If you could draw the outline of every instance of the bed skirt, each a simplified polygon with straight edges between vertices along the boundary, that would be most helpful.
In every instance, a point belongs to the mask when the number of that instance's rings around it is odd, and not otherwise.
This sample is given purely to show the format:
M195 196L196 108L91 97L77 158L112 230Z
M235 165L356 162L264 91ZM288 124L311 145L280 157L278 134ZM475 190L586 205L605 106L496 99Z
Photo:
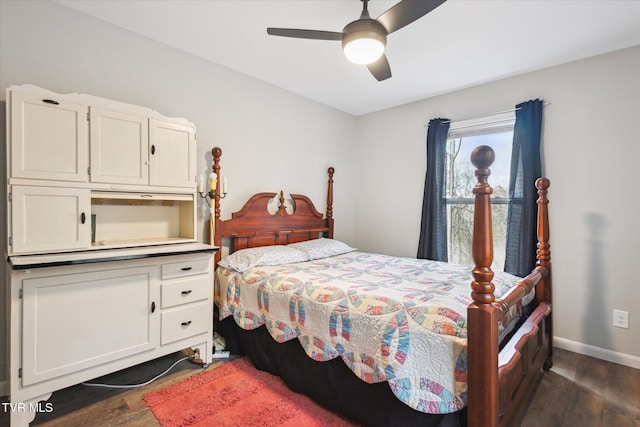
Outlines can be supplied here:
M390 427L394 426L449 427L466 427L466 408L454 414L428 414L417 411L402 403L393 393L386 383L369 384L356 377L340 358L324 362L318 362L308 357L297 340L291 340L284 343L277 343L263 326L250 331L239 328L231 316L217 323L216 330L226 339L226 349L234 355L246 354L257 369L269 372L282 378L291 390L307 395L324 407L366 426Z

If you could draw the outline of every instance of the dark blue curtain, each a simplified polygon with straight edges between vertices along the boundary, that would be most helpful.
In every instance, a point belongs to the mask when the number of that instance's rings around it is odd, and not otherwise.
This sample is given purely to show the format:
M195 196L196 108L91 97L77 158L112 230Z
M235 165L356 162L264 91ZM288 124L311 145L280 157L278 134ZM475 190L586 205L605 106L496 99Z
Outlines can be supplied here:
M445 196L444 191L446 148L447 136L451 120L439 118L430 120L427 135L427 164L422 212L421 226L417 258L443 261L447 261L447 226Z
M540 147L542 126L543 100L530 100L516 106L516 112L510 173L509 196L506 245L505 271L523 277L530 273L535 266L536 258L537 228L537 191L535 187L535 180L541 176L541 166Z

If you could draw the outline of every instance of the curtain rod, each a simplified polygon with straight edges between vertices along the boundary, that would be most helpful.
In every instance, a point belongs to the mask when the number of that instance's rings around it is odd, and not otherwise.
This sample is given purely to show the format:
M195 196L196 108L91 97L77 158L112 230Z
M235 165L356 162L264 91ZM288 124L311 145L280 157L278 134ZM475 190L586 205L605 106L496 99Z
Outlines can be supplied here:
M517 107L515 108L514 108L498 112L491 113L472 117L468 117L463 119L455 120L449 120L441 122L441 124L452 123L452 122L463 121L481 118L508 113L517 111L521 109L521 107ZM548 102L543 102L543 106L546 106L551 104Z

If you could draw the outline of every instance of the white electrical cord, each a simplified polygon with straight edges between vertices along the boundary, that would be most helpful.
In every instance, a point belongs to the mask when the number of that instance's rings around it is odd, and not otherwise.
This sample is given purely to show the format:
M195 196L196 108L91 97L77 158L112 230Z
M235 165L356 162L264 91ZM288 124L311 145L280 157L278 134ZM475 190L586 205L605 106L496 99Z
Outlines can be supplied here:
M160 374L144 383L128 385L116 385L93 383L80 383L85 386L98 387L110 388L123 389L136 388L144 386L149 384L156 380L165 375L175 366L179 363L192 357L187 356L180 359L175 362L166 370Z

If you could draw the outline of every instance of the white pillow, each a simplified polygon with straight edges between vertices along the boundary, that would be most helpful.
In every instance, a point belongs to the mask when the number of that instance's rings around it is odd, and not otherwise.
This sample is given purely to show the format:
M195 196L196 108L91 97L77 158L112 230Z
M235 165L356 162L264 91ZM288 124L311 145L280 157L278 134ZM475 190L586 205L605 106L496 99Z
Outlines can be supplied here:
M231 254L220 261L218 265L235 270L242 273L253 267L258 266L277 265L307 261L310 260L305 253L297 249L281 245L274 245L252 248L242 249Z
M320 238L297 243L289 244L288 247L292 247L305 253L309 260L321 259L350 252L357 250L340 241L326 238Z

